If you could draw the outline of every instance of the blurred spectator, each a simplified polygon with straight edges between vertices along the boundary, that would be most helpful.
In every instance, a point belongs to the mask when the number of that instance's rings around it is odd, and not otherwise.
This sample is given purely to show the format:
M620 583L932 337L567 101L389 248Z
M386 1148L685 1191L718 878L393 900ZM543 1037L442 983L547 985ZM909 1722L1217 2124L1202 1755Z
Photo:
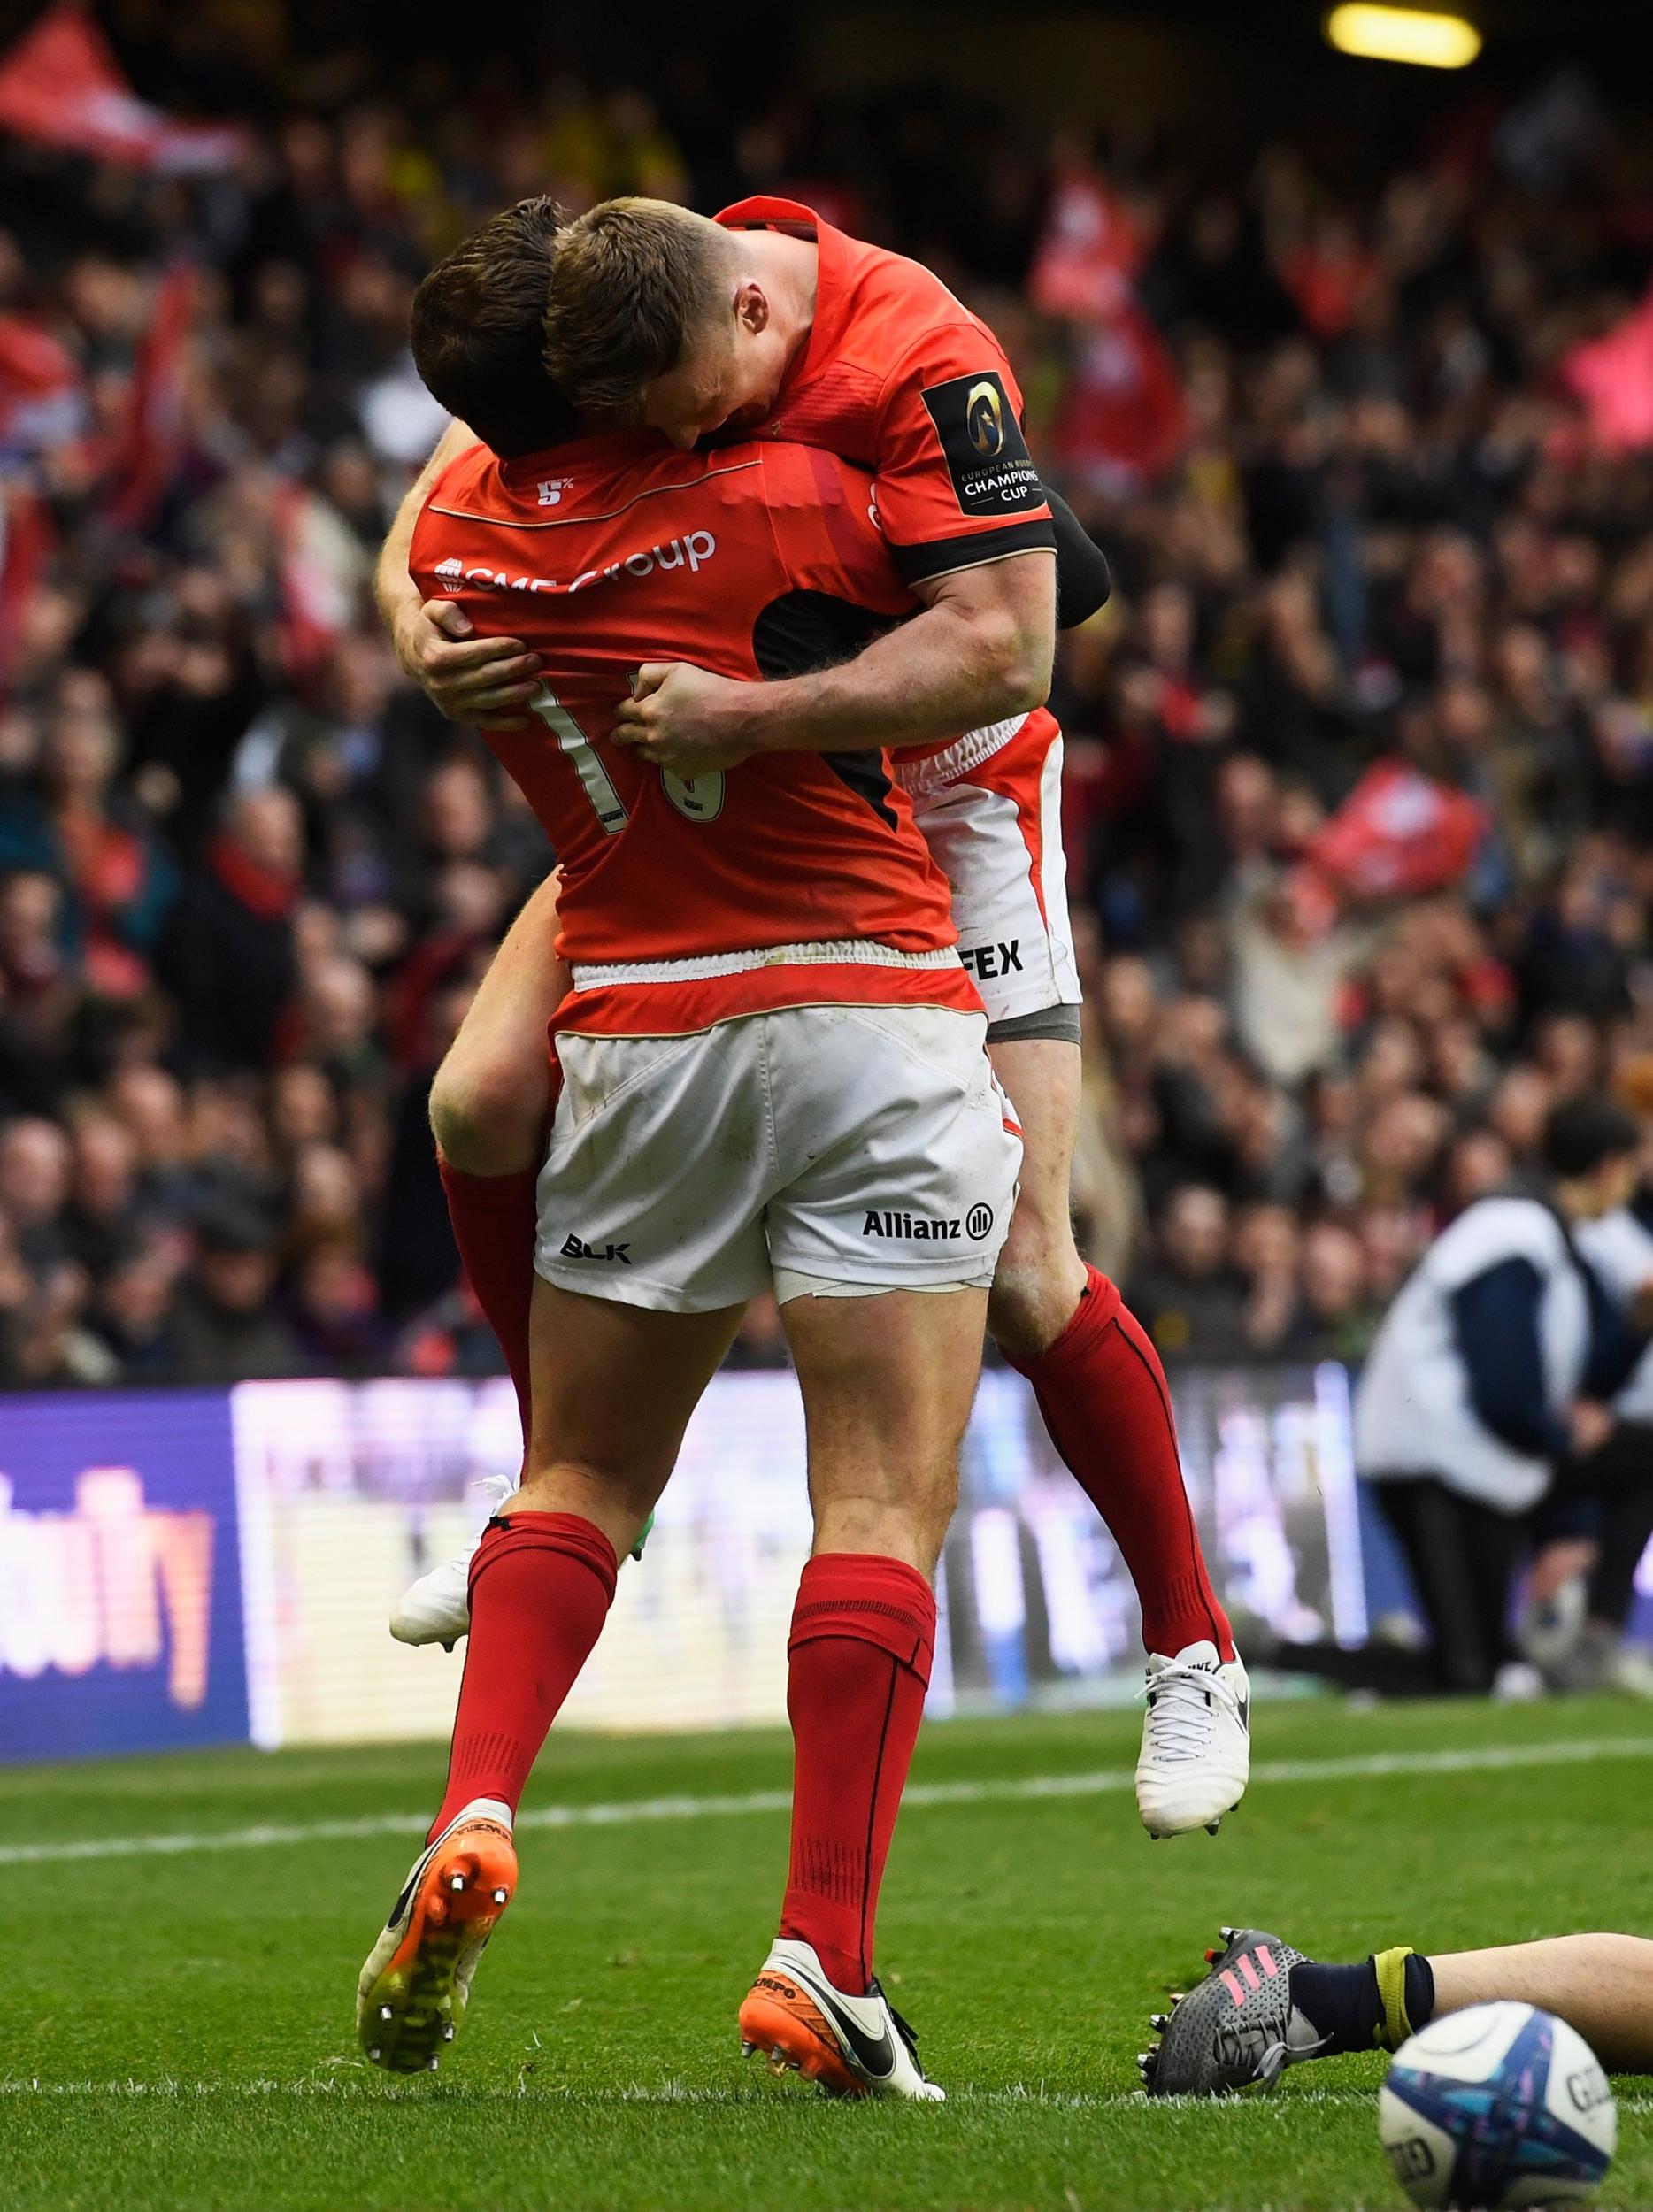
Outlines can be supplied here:
M1311 1225L1303 1238L1302 1300L1293 1351L1309 1360L1333 1359L1358 1363L1365 1357L1380 1316L1369 1294L1367 1258L1357 1236L1332 1221Z
M46 872L62 887L59 930L65 951L78 958L88 984L108 997L129 997L148 981L147 958L177 888L172 860L154 838L130 795L116 786L121 745L108 682L96 671L71 667L57 678L48 705L37 775L0 816L0 866Z
M1191 1184L1175 1191L1165 1206L1158 1223L1154 1257L1128 1286L1126 1300L1162 1353L1220 1359L1243 1356L1249 1348L1244 1284L1230 1261L1230 1212L1219 1192Z
M73 1156L69 1137L58 1125L42 1118L19 1118L0 1127L0 1211L8 1222L14 1248L38 1281L70 1256L61 1217L72 1186Z
M250 1207L225 1199L205 1212L197 1227L197 1259L183 1284L173 1325L173 1379L188 1385L234 1377L265 1379L312 1371L296 1336L271 1304L278 1275L274 1231Z
M303 1371L348 1376L367 1376L381 1371L388 1348L388 1334L381 1320L376 1284L348 1232L315 1235L293 1265L288 1310L302 1356Z
M242 794L232 803L220 832L210 843L203 870L189 879L173 916L160 964L180 1012L180 1052L188 1064L219 1070L267 1067L275 1053L281 1025L291 1008L296 979L292 923L302 889L302 820L296 803L285 790L272 788Z

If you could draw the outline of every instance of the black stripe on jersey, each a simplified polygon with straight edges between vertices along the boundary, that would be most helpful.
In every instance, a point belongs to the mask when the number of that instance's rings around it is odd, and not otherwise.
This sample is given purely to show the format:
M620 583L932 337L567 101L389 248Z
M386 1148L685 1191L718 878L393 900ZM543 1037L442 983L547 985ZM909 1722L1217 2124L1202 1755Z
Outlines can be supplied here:
M780 595L763 608L753 626L753 653L759 672L767 681L806 674L847 661L892 626L888 618L832 595L801 588ZM827 752L819 756L835 776L893 829L897 818L887 803L891 786L884 772L881 749Z
M912 546L890 545L888 549L896 568L903 581L909 585L1031 550L1055 549L1056 537L1052 520L1046 515L990 530Z
M768 681L810 673L847 661L892 626L891 619L848 600L818 591L797 589L781 595L765 606L753 624L753 654L761 674Z
M896 817L888 803L891 785L883 770L884 754L880 750L825 752L819 757L851 792L864 800L888 827L897 827Z

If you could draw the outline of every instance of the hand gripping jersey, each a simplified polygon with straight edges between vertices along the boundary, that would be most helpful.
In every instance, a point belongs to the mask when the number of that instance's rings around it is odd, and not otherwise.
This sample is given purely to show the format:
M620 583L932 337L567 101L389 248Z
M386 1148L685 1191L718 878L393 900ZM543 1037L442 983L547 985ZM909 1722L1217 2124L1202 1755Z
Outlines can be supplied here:
M459 457L437 481L415 528L410 568L426 595L455 597L478 629L519 635L546 667L531 731L490 733L491 746L534 807L564 866L558 949L573 966L575 989L557 1025L589 1033L682 1034L743 1014L821 1002L922 1004L979 1012L981 1004L957 955L948 890L879 751L766 755L690 783L662 772L611 741L614 713L642 660L685 661L734 679L788 676L843 656L911 608L873 515L866 477L826 452L765 442L680 455L646 435L589 439L503 464L481 446Z

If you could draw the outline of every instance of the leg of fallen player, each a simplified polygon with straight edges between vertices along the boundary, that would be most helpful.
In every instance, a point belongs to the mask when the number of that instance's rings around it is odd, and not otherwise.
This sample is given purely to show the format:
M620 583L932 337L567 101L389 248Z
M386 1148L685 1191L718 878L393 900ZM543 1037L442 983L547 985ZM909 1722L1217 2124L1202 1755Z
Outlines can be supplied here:
M1009 1360L1031 1383L1053 1444L1110 1528L1139 1594L1149 1665L1148 1703L1135 1786L1142 1823L1156 1839L1216 1826L1244 1793L1249 1770L1249 1685L1209 1575L1184 1483L1167 1386L1157 1352L1109 1279L1082 1260L1074 1244L1068 1194L1080 1095L1080 1048L1062 1039L1033 1038L990 1043L990 1056L1022 1129L1025 1151L1019 1194L991 1294L988 1327Z
M1431 1955L1434 2016L1496 1999L1517 1999L1558 2016L1579 2032L1611 2071L1653 2073L1653 1941L1619 1933L1585 1933L1477 1951Z
M1257 1930L1223 1931L1223 1947L1209 1955L1212 1970L1168 2015L1156 2017L1161 2043L1142 2058L1145 2085L1153 2095L1220 2093L1276 2078L1286 2067L1314 2059L1379 2049L1391 2051L1436 2017L1485 2002L1512 1999L1555 2014L1583 2037L1610 2071L1653 2073L1653 1941L1620 1934L1585 1933L1464 1953L1427 1955L1399 1944L1349 1964L1310 1959L1283 1939Z
M462 2019L478 1959L517 1886L512 1826L522 1790L552 1722L601 1633L613 1594L619 1557L630 1547L669 1477L689 1415L732 1341L741 1306L698 1314L663 1313L574 1294L536 1279L533 1296L534 1422L522 1486L485 1530L470 1568L470 1633L442 1800L427 1840L358 1983L358 2033L371 2061L399 2072L434 2067Z
M986 1302L982 1292L966 1289L852 1297L799 1296L782 1309L806 1409L814 1545L799 1585L788 1647L788 1711L796 1744L790 1864L778 1938L740 2013L743 2048L764 2052L776 2070L796 2070L838 2094L940 2098L919 2066L913 2033L888 2004L873 1970L879 1891L927 1689L936 1624L931 1577L957 1497L958 1453L979 1372Z

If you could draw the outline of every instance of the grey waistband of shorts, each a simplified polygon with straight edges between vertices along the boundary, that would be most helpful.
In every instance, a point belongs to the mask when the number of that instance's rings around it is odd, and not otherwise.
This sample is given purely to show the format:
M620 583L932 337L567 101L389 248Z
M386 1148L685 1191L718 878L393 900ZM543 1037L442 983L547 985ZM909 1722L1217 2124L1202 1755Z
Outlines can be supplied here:
M987 1034L987 1043L1049 1039L1079 1045L1081 1038L1080 1007L1076 1003L1056 1005L989 1023Z

